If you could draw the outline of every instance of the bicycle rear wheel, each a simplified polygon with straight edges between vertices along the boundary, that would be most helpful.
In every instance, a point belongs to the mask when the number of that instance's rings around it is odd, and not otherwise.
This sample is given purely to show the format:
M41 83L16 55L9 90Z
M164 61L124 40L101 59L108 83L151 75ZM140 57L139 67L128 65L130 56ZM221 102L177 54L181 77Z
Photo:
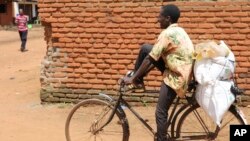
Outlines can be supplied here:
M120 112L116 112L116 114L109 124L104 127L104 128L97 132L95 131L98 129L103 125L106 123L112 112L113 108L113 106L109 103L105 101L96 99L89 99L81 102L76 105L71 111L68 116L67 121L66 119L65 132L67 141L111 141L109 140L116 141L128 141L128 129L124 123L122 118L124 118L118 113ZM120 121L121 119L121 122L117 122Z
M176 132L176 140L190 141L191 140L208 141L212 140L221 141L229 141L229 137L230 131L229 129L230 125L239 125L244 124L244 119L238 114L235 106L231 106L230 108L223 117L221 125L221 127L218 127L212 120L198 104L195 105L185 111L182 116L181 116L177 125Z

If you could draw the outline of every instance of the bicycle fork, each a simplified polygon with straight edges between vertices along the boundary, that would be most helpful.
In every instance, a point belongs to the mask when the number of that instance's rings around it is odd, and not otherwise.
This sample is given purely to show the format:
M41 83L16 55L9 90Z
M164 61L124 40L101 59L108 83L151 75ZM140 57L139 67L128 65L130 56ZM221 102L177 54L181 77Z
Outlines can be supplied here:
M108 104L109 108L103 110L103 112L100 117L97 118L93 123L90 128L90 130L93 134L97 134L99 131L103 130L103 128L111 122L115 114L119 117L122 122L123 125L124 123L127 127L128 129L128 125L125 112L122 109L120 105L121 94L120 96L115 104L116 105L114 106L113 106L114 104L111 104L115 102L115 100L111 97L105 94L101 93L98 94L105 99L106 100L107 100L110 105L109 106ZM104 116L108 114L110 110L108 109L113 109L112 112L109 117L107 121L100 127L98 127L98 125L103 118ZM115 108L110 108L110 107L114 107Z

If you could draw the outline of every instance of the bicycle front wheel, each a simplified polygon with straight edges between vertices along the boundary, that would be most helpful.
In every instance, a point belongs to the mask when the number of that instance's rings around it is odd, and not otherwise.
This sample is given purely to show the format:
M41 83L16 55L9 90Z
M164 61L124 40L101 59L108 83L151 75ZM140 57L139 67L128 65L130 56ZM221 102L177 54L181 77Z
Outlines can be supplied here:
M212 140L221 141L229 141L230 129L229 131L230 125L240 125L244 124L244 120L243 119L237 112L235 106L231 106L229 110L224 115L221 123L221 127L218 127L199 105L197 104L193 106L183 113L183 114L179 120L176 130L176 140L190 141L191 140L208 141Z
M67 141L108 141L112 140L113 141L127 141L128 139L128 130L124 122L119 122L122 118L122 117L117 111L113 119L105 126L101 129L99 131L99 128L103 126L107 121L112 113L113 107L111 104L105 101L96 99L89 99L81 102L76 105L71 111L68 116L67 121L66 119L65 132Z

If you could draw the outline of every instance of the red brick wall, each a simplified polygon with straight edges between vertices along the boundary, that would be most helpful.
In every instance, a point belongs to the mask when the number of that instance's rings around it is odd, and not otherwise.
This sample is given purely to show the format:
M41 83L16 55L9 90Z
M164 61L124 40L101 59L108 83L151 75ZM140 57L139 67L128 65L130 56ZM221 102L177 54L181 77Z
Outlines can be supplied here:
M41 96L42 101L58 102L59 101L71 101L76 99L89 97L103 91L114 95L117 88L117 80L129 70L133 69L134 61L138 53L140 45L144 43L154 43L160 31L157 21L157 17L161 6L168 2L159 2L159 0L153 0L149 2L145 0L107 0L39 0L38 2L40 17L45 28L45 39L47 42L47 53L43 63L41 78L41 83L42 87ZM236 56L237 64L236 73L239 86L247 90L246 93L250 95L249 67L250 51L249 47L250 43L250 2L172 2L180 7L181 11L180 25L184 27L195 43L205 39L223 40L228 43ZM158 90L162 78L159 72L155 70L149 74L146 80L147 89L154 90ZM155 97L148 97L147 101L155 101ZM146 97L142 96L139 100Z

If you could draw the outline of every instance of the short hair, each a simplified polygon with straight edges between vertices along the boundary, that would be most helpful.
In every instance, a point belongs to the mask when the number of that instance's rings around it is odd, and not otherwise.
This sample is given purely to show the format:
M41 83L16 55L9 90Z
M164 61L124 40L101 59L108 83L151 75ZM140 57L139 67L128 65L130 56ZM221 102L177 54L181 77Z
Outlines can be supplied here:
M171 19L173 23L177 23L180 16L180 12L179 8L175 5L171 4L167 4L169 5L162 6L162 14L161 12L162 16L166 17L169 16L170 16Z

